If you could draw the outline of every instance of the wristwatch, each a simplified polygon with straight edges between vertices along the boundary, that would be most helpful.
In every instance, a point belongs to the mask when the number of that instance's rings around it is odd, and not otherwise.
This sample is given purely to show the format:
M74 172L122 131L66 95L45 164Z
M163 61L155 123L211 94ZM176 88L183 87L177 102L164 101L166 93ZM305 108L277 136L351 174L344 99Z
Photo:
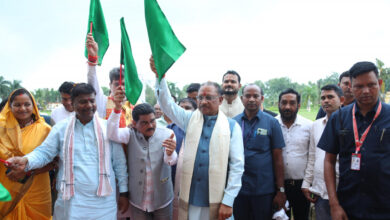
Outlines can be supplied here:
M285 193L285 188L283 187L279 187L278 190L283 193Z

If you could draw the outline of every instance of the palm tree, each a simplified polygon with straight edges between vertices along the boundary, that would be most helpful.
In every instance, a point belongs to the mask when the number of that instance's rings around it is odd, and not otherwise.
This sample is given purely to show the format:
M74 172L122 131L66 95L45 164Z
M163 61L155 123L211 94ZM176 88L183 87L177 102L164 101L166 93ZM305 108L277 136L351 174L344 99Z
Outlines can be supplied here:
M21 83L23 81L19 80L13 80L10 84L10 91L12 91L19 88L22 88Z
M10 90L10 87L11 83L2 76L0 76L0 97L3 99L7 98L9 94Z

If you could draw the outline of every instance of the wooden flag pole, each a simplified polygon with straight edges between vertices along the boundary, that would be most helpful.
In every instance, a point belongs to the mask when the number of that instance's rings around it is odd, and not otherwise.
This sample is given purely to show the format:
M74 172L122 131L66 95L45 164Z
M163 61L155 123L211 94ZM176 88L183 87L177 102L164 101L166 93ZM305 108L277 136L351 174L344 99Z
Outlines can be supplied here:
M90 25L90 34L92 34L92 32L93 24L91 20Z

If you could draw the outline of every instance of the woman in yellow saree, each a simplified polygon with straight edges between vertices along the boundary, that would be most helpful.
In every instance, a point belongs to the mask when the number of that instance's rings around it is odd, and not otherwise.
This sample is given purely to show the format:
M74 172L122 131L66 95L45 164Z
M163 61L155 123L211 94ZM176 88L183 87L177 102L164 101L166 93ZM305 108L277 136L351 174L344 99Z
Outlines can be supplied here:
M14 156L22 156L32 151L44 141L50 131L50 126L45 123L43 118L39 116L38 108L32 95L26 89L17 89L10 94L8 101L4 108L0 114L0 158L5 160ZM27 219L42 220L51 219L51 203L50 184L48 170L53 167L53 163L41 169L35 170L31 173L16 173L13 171L6 173L7 169L4 164L0 164L0 181L10 193L12 197L12 201L0 203L0 219L10 220L23 219ZM24 179L27 180L24 184L20 182Z

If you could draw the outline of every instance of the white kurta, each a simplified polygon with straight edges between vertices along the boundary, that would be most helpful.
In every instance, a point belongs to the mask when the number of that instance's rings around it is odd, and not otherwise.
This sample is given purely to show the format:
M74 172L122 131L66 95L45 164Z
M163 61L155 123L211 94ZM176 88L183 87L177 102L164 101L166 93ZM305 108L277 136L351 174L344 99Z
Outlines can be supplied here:
M74 111L72 112L67 111L63 105L60 105L52 111L51 116L50 116L53 122L52 125L53 125L61 121L62 120L74 115L75 113Z
M240 98L237 96L232 102L232 104L227 104L229 103L225 100L227 99L223 99L222 103L219 107L219 108L227 117L232 118L239 114L243 112L245 108L242 103Z
M55 205L53 219L64 220L79 219L86 220L91 219L98 220L108 220L117 218L117 209L115 185L115 178L117 179L120 192L128 192L127 168L125 156L122 147L114 142L110 142L111 158L110 175L110 181L113 192L111 195L104 197L97 196L97 190L99 182L98 173L99 165L97 143L93 126L93 120L85 125L81 124L79 120L76 120L74 136L74 180L75 194L70 200L64 201L62 195L60 188L62 177L64 173L62 150L65 130L70 120L63 120L54 126L49 135L43 143L32 152L26 156L28 159L28 165L27 169L33 169L42 167L51 161L58 153L60 158L59 165L59 170L57 178L57 184L58 196ZM101 125L106 127L106 124Z

